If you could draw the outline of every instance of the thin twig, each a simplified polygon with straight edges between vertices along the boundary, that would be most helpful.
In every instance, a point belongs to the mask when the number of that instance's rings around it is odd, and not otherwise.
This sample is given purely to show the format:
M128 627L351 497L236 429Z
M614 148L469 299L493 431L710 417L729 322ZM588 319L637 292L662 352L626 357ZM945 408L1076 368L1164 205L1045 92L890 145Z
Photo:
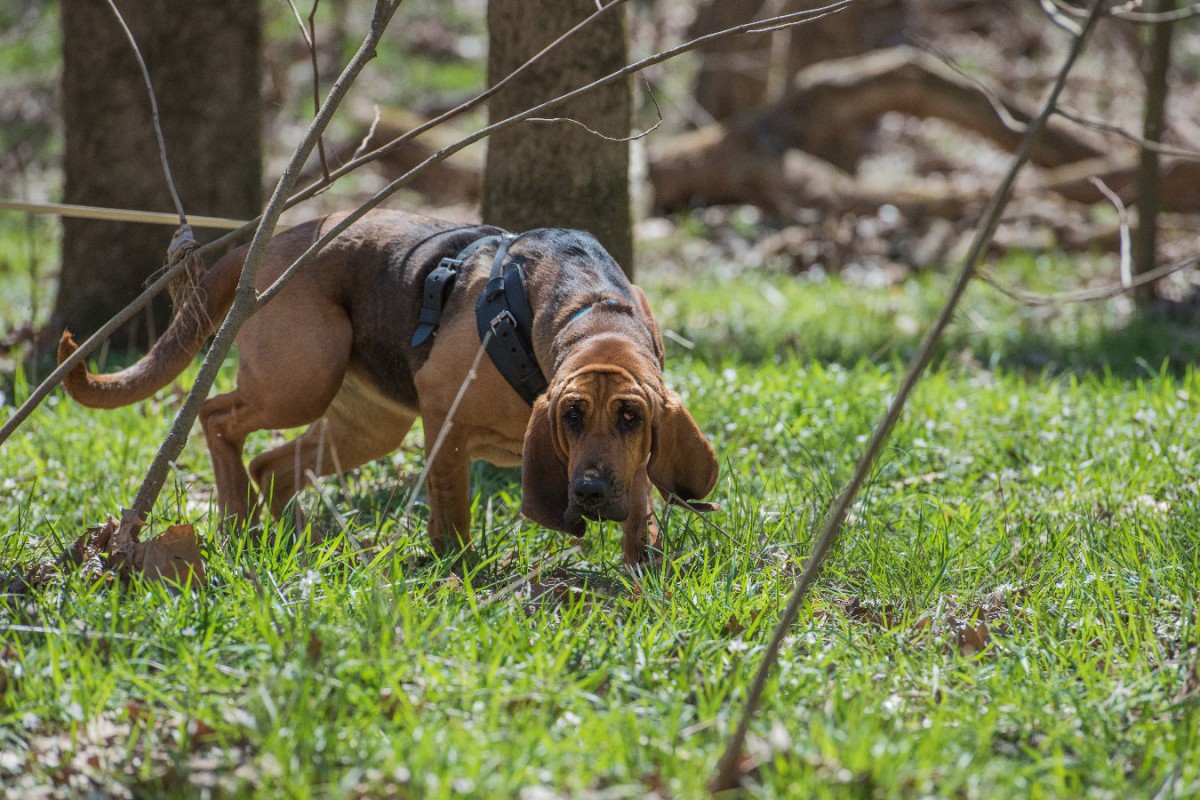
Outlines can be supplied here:
M1163 24L1176 22L1200 15L1200 4L1194 4L1177 10L1164 12L1148 12L1128 11L1120 9L1113 9L1110 15L1115 18L1140 24Z
M501 589L496 591L472 610L470 616L476 616L486 608L496 605L519 590L523 586L531 582L542 573L548 570L552 570L570 557L580 552L580 545L572 545L564 550L560 551L532 568L525 574L512 581Z
M1002 125L1013 133L1024 134L1027 129L1027 125L1014 117L994 88L979 78L967 72L951 54L929 41L918 38L913 41L920 49L932 55L964 79L969 81L982 94L992 107Z
M489 329L485 334L463 381L447 412L445 419L432 447L427 454L425 464L409 496L402 518L408 521L418 494L423 486L434 463L452 427L455 414L469 386L477 376L477 370L493 332Z
M765 19L748 28L745 32L753 35L773 33L793 27L793 23L789 21L773 21L769 19ZM808 13L812 15L806 18L804 22L811 22L836 13L842 9L840 7L828 6L822 9L812 9ZM778 15L777 20L788 15Z
M646 83L647 91L654 105L657 115L657 122L651 127L641 132L622 137L616 137L607 135L595 130L577 119L565 117L553 117L549 118L533 117L526 120L527 122L540 123L556 123L563 122L577 125L589 133L607 141L616 142L628 142L640 140L656 130L665 122L657 101L649 88L648 80Z
M1052 294L1040 294L1007 286L988 270L981 268L977 270L977 278L1006 296L1024 305L1031 306L1059 305L1069 303L1097 301L1116 297L1135 287L1153 282L1187 268L1200 264L1198 257L1189 257L1172 263L1160 266L1148 272L1133 277L1128 285L1120 282L1090 289L1084 289Z
M314 113L320 110L320 75L316 49L315 16L320 0L314 0L307 21L307 28L294 0L286 0L291 9L306 43L309 52L312 75L312 89ZM329 184L330 176L325 151L323 136L318 138L317 149L324 182Z
M177 215L161 212L60 203L0 199L0 211L18 211L34 214L47 214L61 217L167 225L178 227L180 223ZM248 224L245 220L206 216L192 216L187 220L192 227L234 230Z
M161 126L158 105L148 69L134 37L113 0L106 0L130 44L139 66L148 92L154 130L156 135L162 167L181 225L187 225L187 218L172 176L168 160L165 141Z
M1091 175L1088 179L1113 205L1118 213L1118 218L1120 245L1119 273L1122 285L1128 288L1133 285L1132 264L1130 242L1130 233L1127 207L1120 197L1100 179Z
M886 414L876 427L870 441L853 474L825 518L804 571L795 583L792 595L774 631L752 683L737 727L720 761L710 788L714 793L734 789L741 783L738 767L751 721L756 712L786 634L795 621L809 589L840 532L846 515L902 412L909 396L932 358L934 350L972 279L977 262L994 233L1019 173L1029 159L1036 139L1050 117L1070 71L1101 14L1104 0L1094 0L1091 11L1074 41L1054 84L1039 113L1031 122L1006 176L993 196L972 241L949 296L938 317L923 339Z
M1085 115L1069 107L1060 106L1055 110L1057 115L1083 126L1107 133L1115 135L1141 148L1153 151L1163 155L1175 157L1181 160L1200 162L1200 149L1177 147L1150 140L1129 131L1115 124L1111 123Z
M340 532L351 545L355 552L356 557L363 566L367 566L371 560L366 547L350 529L349 522L338 510L333 501L319 484L319 476L311 469L305 471L305 475L327 509L339 526Z
M373 113L373 118L368 130L351 156L351 160L356 159L365 152L367 147L374 136L381 120L381 113L379 105L375 103Z
M1076 10L1065 6L1057 0L1039 0L1041 7L1053 23L1071 35L1078 36L1082 28L1071 18Z

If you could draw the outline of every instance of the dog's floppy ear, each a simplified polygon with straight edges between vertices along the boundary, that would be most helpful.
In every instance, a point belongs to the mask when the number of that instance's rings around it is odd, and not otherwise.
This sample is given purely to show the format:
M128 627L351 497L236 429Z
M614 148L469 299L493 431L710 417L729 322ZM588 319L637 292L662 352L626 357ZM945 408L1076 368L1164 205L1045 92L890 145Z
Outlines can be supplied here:
M547 528L581 537L587 528L582 518L571 524L564 519L568 501L568 465L565 454L557 444L554 426L553 408L548 391L536 400L524 439L522 458L522 498L521 513L530 520Z
M718 477L719 467L713 448L703 435L677 394L666 388L665 401L654 427L650 458L647 468L650 479L665 495L673 495L683 500L697 500L703 498L712 490Z
M661 367L665 359L665 352L662 337L648 300L641 288L636 285L631 285L633 293L643 315L643 320L648 328L652 337L655 354Z

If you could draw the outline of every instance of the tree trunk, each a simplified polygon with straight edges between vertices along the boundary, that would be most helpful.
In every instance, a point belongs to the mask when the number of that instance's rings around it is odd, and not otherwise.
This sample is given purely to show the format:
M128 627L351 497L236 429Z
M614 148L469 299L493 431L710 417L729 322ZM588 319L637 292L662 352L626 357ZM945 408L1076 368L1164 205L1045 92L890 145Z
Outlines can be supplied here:
M1159 190L1159 160L1157 152L1144 148L1140 154L1136 181L1137 195L1138 223L1132 246L1133 271L1135 276L1154 270L1157 260L1157 226L1160 207ZM1142 138L1154 142L1160 142L1163 134L1166 98L1168 91L1167 73L1170 65L1170 54L1173 23L1167 22L1150 26L1145 82L1146 87ZM1134 296L1138 303L1144 305L1156 300L1157 290L1152 282L1135 287ZM1150 0L1148 12L1166 12L1176 9L1176 0Z
M258 213L261 193L260 91L260 17L257 3L240 0L194 0L185 4L163 0L124 1L118 5L140 48L154 84L173 177L186 213L246 218ZM133 51L109 6L97 0L63 0L61 11L63 39L63 101L65 122L64 199L66 203L174 212L161 166L147 91ZM147 278L161 267L172 233L171 227L66 219L63 224L62 273L50 330L68 327L78 336L92 333L138 294ZM117 347L146 346L155 326L160 332L170 313L163 299L152 314L126 326L112 339Z
M591 231L628 274L632 269L632 239L629 185L629 142L607 140L571 122L526 123L499 132L489 139L484 182L483 220L516 231L548 226L580 228ZM610 12L489 101L489 117L494 122L583 85L624 66L627 58L627 30L623 11ZM597 8L593 0L488 0L489 84L495 84ZM618 82L553 110L549 116L573 119L608 137L628 138L631 124L631 96L629 82Z

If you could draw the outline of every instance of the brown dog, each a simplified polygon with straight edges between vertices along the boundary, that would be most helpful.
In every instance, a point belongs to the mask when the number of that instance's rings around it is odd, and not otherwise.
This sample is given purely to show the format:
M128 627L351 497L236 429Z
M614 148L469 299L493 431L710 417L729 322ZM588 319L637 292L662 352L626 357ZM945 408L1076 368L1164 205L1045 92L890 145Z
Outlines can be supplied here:
M418 415L423 418L427 456L438 438L481 344L474 311L499 247L486 243L464 260L445 302L436 334L416 346L409 346L419 325L426 279L443 258L452 258L472 242L500 232L487 226L464 226L404 213L375 211L346 230L238 332L238 389L205 401L200 416L214 468L222 513L245 520L257 499L250 481L270 497L270 510L277 515L312 473L326 475L382 457L398 447ZM625 562L645 561L658 536L652 514L652 484L670 499L701 499L713 488L719 471L714 452L677 396L662 381L663 344L645 297L589 233L543 228L517 237L505 257L521 261L532 319L532 350L550 386L530 407L487 358L483 358L458 407L428 474L429 535L436 552L453 555L470 543L468 459L482 458L501 465L522 464L523 515L549 528L581 536L588 518L621 521ZM81 364L64 381L68 393L85 406L113 408L146 398L177 377L230 309L245 255L244 247L229 253L209 270L163 336L139 362L117 373L91 376ZM340 217L326 217L293 228L272 239L258 276L260 292ZM242 457L244 440L253 431L311 425L300 438L255 457L247 474ZM58 350L60 362L77 348L66 332Z

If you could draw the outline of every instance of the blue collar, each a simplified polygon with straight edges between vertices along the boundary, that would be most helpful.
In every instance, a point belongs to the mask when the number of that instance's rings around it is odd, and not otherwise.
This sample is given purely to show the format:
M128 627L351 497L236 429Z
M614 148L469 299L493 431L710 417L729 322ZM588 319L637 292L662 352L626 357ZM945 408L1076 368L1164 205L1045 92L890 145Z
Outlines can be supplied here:
M581 317L594 308L600 305L615 306L620 304L620 301L615 299L605 299L584 307L575 312L567 319L565 324L569 324Z

